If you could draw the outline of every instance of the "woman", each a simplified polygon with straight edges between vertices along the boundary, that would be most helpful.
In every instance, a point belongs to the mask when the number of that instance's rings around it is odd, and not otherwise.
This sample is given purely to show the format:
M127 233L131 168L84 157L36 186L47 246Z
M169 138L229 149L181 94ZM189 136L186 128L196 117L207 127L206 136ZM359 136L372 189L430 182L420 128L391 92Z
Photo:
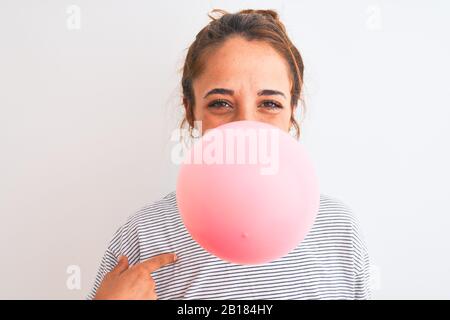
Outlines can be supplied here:
M171 192L161 199L131 215L116 232L109 244L103 258L92 291L87 298L104 299L365 299L370 298L369 277L369 257L356 220L349 207L337 199L321 194L319 211L314 224L304 241L285 257L264 265L240 265L227 263L206 252L192 239L182 223L176 204L176 192ZM303 80L303 64L301 56L286 34L286 30L275 11L269 10L245 10L232 14L219 10L212 10L221 14L219 18L211 17L212 21L200 31L189 49L183 70L182 83L185 118L181 125L188 124L191 132L195 121L201 121L202 132L228 122L240 120L252 120L270 123L288 132L294 131L298 139L301 130L293 115L300 97Z

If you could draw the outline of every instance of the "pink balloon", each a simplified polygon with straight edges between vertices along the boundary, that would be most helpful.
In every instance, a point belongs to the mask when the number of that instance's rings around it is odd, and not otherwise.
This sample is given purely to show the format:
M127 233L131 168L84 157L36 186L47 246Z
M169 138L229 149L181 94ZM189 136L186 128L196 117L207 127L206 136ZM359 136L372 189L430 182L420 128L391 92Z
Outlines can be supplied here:
M192 238L208 252L226 261L239 264L260 264L269 262L285 256L301 243L312 226L318 211L320 199L319 187L314 168L302 144L287 133L272 125L261 122L244 120L231 122L209 130L188 150L179 171L176 189L177 205L183 221Z

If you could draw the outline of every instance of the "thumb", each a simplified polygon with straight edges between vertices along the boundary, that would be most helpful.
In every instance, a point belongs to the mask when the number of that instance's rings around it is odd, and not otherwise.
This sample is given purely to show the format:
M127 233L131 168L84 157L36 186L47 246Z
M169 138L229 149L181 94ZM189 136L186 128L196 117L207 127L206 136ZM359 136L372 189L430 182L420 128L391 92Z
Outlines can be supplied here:
M120 274L128 269L129 265L128 259L126 256L122 255L120 255L118 259L118 263L117 264L112 271L114 273Z

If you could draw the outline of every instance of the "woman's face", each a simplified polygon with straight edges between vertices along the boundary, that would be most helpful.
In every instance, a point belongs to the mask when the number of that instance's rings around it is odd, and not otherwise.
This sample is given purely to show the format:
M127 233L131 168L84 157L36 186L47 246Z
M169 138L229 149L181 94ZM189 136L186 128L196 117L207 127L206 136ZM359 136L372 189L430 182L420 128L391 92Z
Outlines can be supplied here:
M292 114L290 103L291 98L290 91L291 84L289 76L289 67L283 58L269 45L260 41L248 41L241 37L234 37L225 41L220 47L208 54L203 73L192 82L195 96L194 117L197 122L201 120L202 134L208 130L229 122L241 120L251 120L265 122L276 126L285 131L289 131L291 114Z

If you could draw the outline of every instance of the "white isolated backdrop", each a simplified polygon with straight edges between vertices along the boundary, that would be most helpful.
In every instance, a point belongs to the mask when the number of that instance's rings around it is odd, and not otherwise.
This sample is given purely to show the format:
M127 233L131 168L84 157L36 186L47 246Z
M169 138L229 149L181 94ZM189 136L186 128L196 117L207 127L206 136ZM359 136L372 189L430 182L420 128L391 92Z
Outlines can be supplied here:
M90 289L106 246L114 231L136 210L175 189L177 166L170 161L170 134L181 118L179 74L187 48L197 33L208 21L207 13L214 7L231 11L247 8L270 8L278 10L293 41L302 53L305 64L305 97L307 109L302 138L316 164L323 193L337 197L351 207L359 219L372 261L374 299L450 299L450 190L449 150L450 124L449 56L450 3L446 1L368 1L170 1L56 0L40 1L0 0L0 238L1 254L0 299L84 299Z

